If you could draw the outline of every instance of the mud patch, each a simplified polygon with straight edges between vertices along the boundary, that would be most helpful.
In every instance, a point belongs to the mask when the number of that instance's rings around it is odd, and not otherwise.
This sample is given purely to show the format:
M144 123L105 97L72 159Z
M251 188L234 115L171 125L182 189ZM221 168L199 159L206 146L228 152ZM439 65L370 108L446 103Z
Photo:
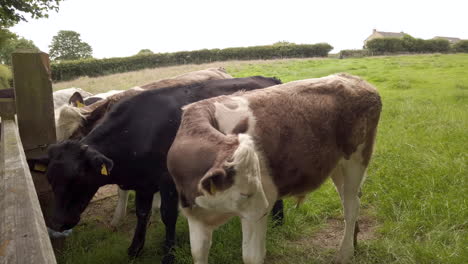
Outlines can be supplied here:
M118 192L118 186L114 184L110 185L106 185L98 189L97 193L96 193L91 202L93 203L93 202L101 200L109 197L116 196Z
M332 249L337 250L340 244L344 231L344 222L343 218L332 218L327 220L327 223L321 228L315 232L310 236L303 238L296 242L305 246L311 246L326 249ZM376 219L368 215L362 215L358 218L360 231L358 234L358 246L360 241L364 241L376 239L377 237L376 233L377 223Z

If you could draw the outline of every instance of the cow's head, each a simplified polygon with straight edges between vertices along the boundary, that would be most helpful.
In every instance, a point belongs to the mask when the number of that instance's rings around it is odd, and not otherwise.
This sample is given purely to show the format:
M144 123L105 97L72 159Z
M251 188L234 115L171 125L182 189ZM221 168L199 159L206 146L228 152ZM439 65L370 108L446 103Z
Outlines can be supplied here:
M98 151L92 148L75 141L66 141L50 146L48 152L48 157L28 160L31 169L35 171L42 171L46 173L48 180L52 187L55 198L55 208L52 228L61 231L72 228L79 222L81 214L87 206L99 187L109 182L110 172L113 166L113 162Z
M268 201L264 192L261 180L261 174L260 161L251 136L245 134L229 135L229 137L237 137L237 144L230 151L223 147L214 154L212 153L214 148L210 148L204 151L185 151L184 148L198 148L197 145L186 145L181 148L177 146L169 152L168 161L169 168L176 181L183 181L188 178L194 177L200 180L196 183L199 195L195 199L196 205L209 210L213 210L218 212L239 214L242 217L253 220L259 219L266 214L269 206ZM199 170L187 170L185 166L194 168L193 164L188 163L205 164L209 161L210 165ZM201 172L201 175L190 175L191 172L197 174Z

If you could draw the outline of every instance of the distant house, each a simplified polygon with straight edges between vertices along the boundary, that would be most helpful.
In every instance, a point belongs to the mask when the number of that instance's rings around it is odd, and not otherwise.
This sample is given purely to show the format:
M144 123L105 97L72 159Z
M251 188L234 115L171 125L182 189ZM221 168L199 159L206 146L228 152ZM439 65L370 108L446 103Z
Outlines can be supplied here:
M373 31L371 35L364 41L364 47L366 47L367 42L373 39L380 38L403 38L406 33L402 32L398 33L392 32L386 32L378 31L375 29L373 29Z
M449 37L445 37L437 36L432 39L443 39L448 40L450 44L453 44L458 42L462 40L459 38Z

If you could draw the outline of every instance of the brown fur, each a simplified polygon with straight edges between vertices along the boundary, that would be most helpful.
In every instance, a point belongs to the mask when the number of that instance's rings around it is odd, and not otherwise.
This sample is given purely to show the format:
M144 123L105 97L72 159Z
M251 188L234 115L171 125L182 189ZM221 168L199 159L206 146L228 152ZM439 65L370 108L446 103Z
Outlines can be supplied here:
M237 137L233 136L227 136L218 131L216 120L214 116L214 106L208 102L195 105L195 111L190 111L184 112L182 119L184 120L181 124L177 136L183 139L177 144L173 144L170 152L187 157L182 160L178 158L183 164L174 165L173 172L178 171L172 175L185 175L189 174L201 177L179 178L175 178L177 189L178 187L181 202L184 207L193 206L196 197L202 195L201 191L199 190L198 185L202 178L207 172L216 170L222 167L224 161L233 154L238 145ZM224 185L224 189L230 186ZM188 149L187 146L193 146ZM198 135L206 135L201 137Z
M325 78L304 80L253 91L236 95L247 99L256 121L254 138L259 149L265 157L280 196L293 195L298 196L313 190L321 185L342 158L348 159L360 144L365 144L363 163L368 164L371 154L381 107L380 96L373 86L357 77L346 74L340 74ZM238 144L233 135L225 135L216 130L216 121L214 117L214 102L224 103L230 101L230 96L222 96L194 103L185 109L180 127L169 155L183 155L184 164L168 164L179 191L185 196L187 205L194 204L194 198L201 194L194 188L207 171L220 167L223 162L231 157ZM194 165L183 168L185 164Z
M274 180L280 195L299 195L317 188L327 177L342 157L348 159L351 154L356 151L357 146L367 142L366 148L371 148L381 108L380 98L376 89L366 82L354 76L342 74L336 77L317 82L301 81L293 82L254 93L247 93L243 96L248 99L257 121L256 128L256 140L262 148L270 165ZM370 159L371 151L367 150L367 163Z

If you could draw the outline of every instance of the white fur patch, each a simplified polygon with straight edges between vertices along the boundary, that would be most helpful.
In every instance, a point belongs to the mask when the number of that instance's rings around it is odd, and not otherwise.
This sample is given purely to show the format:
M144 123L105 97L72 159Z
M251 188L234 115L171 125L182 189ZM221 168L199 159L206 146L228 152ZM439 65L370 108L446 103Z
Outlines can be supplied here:
M123 92L125 90L112 90L102 93L97 94L92 97L98 97L104 99L113 95Z
M218 123L220 131L225 134L231 134L236 126L241 122L247 118L248 120L248 130L244 133L249 134L253 134L254 129L255 125L255 119L253 114L249 107L249 103L246 98L238 97L231 97L231 102L222 103L218 102L214 102L215 110L215 117Z
M259 219L267 213L270 206L270 204L264 192L262 182L262 177L260 167L260 162L255 150L252 138L246 134L239 134L239 146L233 155L233 161L225 163L229 167L233 166L236 172L234 179L234 184L226 190L218 192L214 195L206 194L195 199L196 204L203 208L215 211L221 213L233 213L247 219Z
M57 109L63 105L68 104L70 97L76 92L80 93L83 98L85 98L93 95L93 94L83 90L84 89L78 88L66 88L68 89L64 89L53 92L54 108L55 109Z
M70 138L71 136L80 126L85 117L80 108L75 107L68 105L64 105L55 110L55 119L57 140L62 141Z
M131 88L128 90L142 91L146 90L144 89L139 86L136 86Z

